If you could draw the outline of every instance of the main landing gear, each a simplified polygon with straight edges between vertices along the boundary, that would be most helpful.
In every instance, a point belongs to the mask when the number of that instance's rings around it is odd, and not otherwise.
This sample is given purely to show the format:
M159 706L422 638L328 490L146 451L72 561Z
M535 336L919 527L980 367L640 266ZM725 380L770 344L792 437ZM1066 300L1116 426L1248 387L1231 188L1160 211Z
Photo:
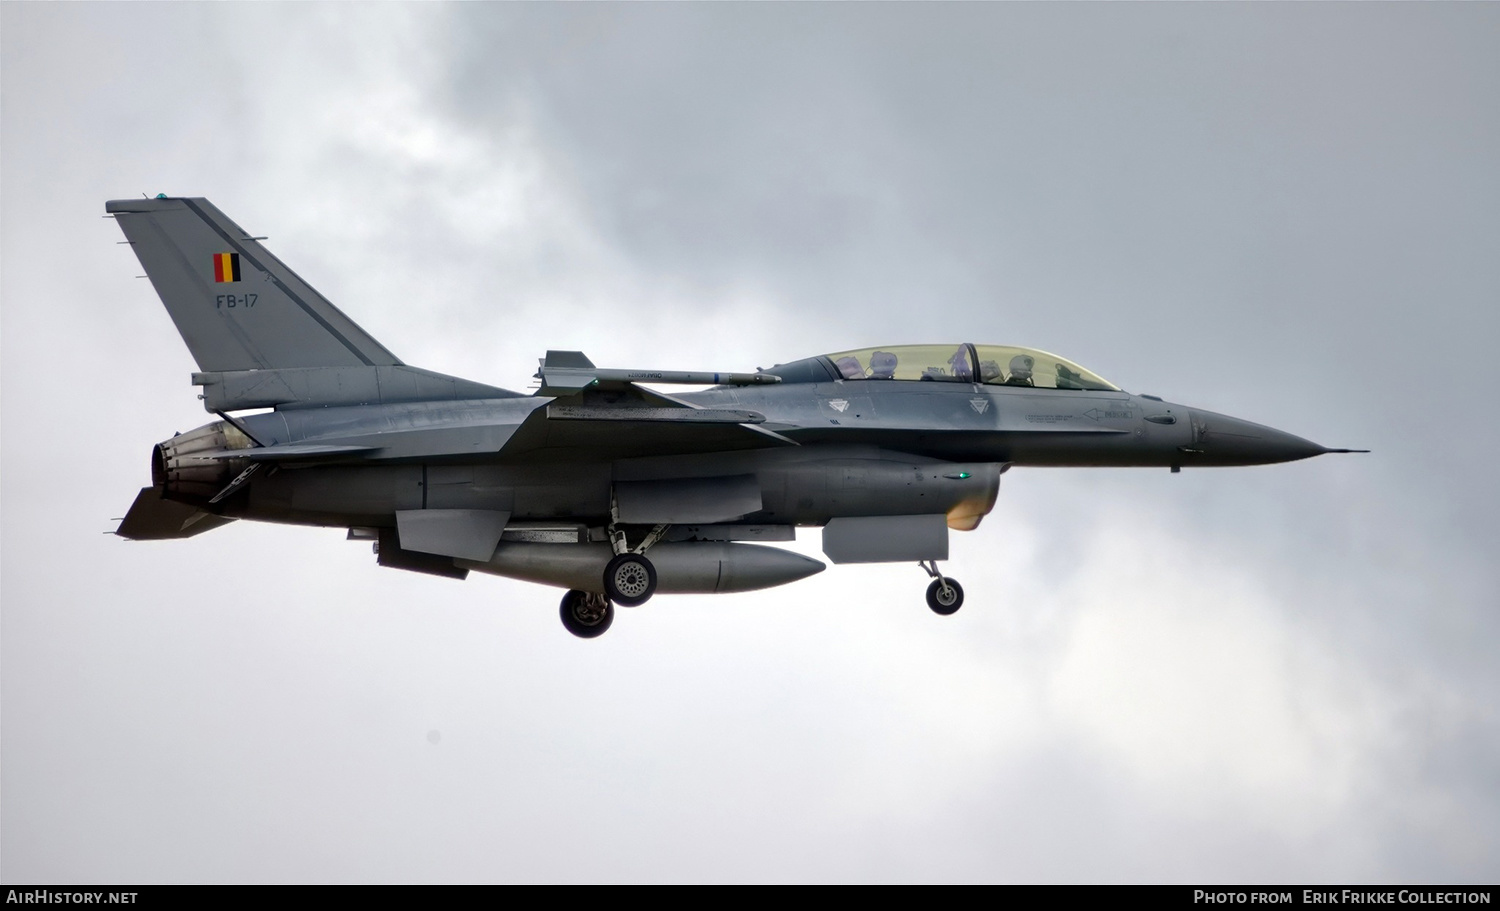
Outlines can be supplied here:
M623 553L615 556L609 563L603 575L604 593L570 590L564 595L560 607L562 623L569 632L582 638L592 638L602 635L613 622L616 603L626 607L638 606L648 600L654 592L657 584L655 569L645 557L634 553Z
M657 574L645 552L664 537L670 526L663 524L656 525L632 548L628 542L625 531L618 523L618 510L612 498L611 519L607 532L614 555L605 568L602 579L603 594L571 590L563 597L560 607L562 622L570 633L583 638L594 638L604 633L613 621L615 604L626 607L639 606L651 598L657 587Z
M650 561L643 555L636 553L622 553L616 555L608 564L604 573L603 584L609 598L622 606L633 607L644 603L653 595L657 585L656 571Z
M581 638L593 638L602 635L610 626L614 617L614 606L605 594L570 590L562 598L560 609L562 623L569 632Z
M618 507L611 492L611 521L606 532L615 555L607 565L603 575L603 589L609 599L625 607L639 606L651 598L657 587L657 573L645 553L665 536L670 526L666 524L657 524L632 548L628 542L625 530L620 526Z
M961 608L964 598L964 591L957 581L939 574L934 560L919 561L919 565L934 579L927 588L926 597L927 603L931 610L940 615L951 615Z

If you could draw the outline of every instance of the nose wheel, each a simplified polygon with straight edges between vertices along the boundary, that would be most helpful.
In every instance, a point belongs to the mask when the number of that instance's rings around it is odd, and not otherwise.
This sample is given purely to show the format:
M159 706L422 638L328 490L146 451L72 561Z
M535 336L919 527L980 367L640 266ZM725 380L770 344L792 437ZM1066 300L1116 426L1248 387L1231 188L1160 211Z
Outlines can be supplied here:
M964 593L962 588L956 580L945 578L940 578L932 581L927 589L926 596L927 603L931 610L940 615L950 615L959 610L963 603Z
M571 590L563 596L560 606L561 621L569 632L581 638L594 638L603 634L610 626L614 617L614 608L608 597L602 594Z
M951 615L960 609L964 600L964 593L962 587L956 580L943 576L937 569L935 561L923 561L918 564L933 578L926 591L927 604L932 611L943 616Z

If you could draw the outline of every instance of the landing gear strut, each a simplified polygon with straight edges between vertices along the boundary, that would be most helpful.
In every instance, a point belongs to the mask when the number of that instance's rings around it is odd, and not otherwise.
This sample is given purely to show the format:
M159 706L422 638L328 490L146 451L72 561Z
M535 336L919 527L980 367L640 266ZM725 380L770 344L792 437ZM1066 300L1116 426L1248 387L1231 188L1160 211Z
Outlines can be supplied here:
M624 529L620 526L618 506L612 489L611 494L611 520L607 533L615 555L608 564L603 575L603 587L608 598L624 607L639 606L651 598L657 587L656 572L651 562L643 554L664 537L669 528L666 524L656 524L634 548L629 547Z
M933 579L926 592L927 603L931 610L940 615L950 615L958 611L963 604L964 596L963 590L957 581L943 576L937 569L935 561L929 560L918 563Z
M581 638L593 638L602 635L610 626L614 617L614 606L606 595L570 589L563 597L560 606L561 621L569 632Z

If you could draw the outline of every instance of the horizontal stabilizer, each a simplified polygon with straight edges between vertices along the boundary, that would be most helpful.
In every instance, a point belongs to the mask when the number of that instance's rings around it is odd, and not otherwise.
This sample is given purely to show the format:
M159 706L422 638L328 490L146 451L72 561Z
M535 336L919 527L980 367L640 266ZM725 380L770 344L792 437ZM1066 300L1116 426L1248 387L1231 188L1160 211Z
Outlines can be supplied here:
M161 486L142 488L115 534L131 540L155 540L188 538L235 521L177 501L163 499Z

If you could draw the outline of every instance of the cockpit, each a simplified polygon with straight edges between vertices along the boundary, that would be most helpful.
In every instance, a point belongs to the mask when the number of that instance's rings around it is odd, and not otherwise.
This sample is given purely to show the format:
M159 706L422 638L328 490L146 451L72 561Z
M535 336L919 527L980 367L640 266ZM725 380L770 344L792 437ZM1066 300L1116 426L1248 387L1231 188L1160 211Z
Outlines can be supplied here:
M911 345L861 349L836 353L777 366L768 371L781 376L784 383L821 382L832 380L895 380L972 383L1072 390L1120 391L1118 387L1067 359L1037 349L961 343L945 345Z

